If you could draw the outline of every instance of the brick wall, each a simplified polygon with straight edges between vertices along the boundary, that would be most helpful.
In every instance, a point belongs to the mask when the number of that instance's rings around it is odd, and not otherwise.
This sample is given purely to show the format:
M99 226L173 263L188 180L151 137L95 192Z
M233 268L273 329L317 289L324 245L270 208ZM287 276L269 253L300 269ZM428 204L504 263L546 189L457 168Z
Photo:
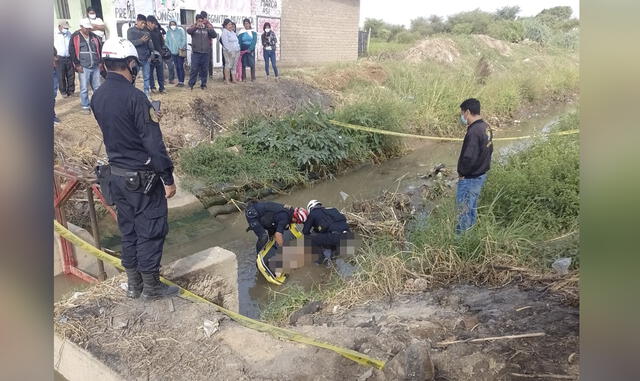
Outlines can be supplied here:
M283 0L282 5L281 48L282 63L286 65L312 65L321 63L357 60L359 14L360 0Z

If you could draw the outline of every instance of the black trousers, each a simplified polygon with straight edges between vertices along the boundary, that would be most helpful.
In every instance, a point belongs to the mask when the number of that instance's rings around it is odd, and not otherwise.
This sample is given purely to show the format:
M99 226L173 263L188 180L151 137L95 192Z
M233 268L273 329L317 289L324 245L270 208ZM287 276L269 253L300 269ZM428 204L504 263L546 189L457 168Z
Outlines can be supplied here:
M59 83L59 90L62 95L72 95L75 90L75 69L73 65L70 57L66 57L58 56L58 64L57 71Z
M122 241L122 254L121 259L123 267L137 270L144 273L150 273L159 271L164 241L168 231L168 209L164 188L161 181L157 181L151 191L146 195L141 192L145 185L141 184L139 189L132 191L127 188L127 177L111 175L109 186L117 209L117 218Z
M321 254L322 249L330 249L338 254L340 246L345 240L353 238L353 233L349 231L345 233L333 233L329 232L319 233L311 233L309 238L310 238L312 249L316 254Z

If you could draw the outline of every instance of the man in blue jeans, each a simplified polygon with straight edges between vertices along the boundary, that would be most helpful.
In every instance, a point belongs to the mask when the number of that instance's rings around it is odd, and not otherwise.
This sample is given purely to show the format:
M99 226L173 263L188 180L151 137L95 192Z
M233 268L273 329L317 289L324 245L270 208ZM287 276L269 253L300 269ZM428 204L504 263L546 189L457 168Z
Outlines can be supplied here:
M79 74L80 86L80 94L82 110L86 113L91 113L90 108L89 85L94 92L101 86L100 67L102 65L101 56L101 41L99 37L92 32L92 27L89 19L82 19L80 25L80 29L72 35L69 44L69 51L71 60L76 70Z
M455 234L463 233L475 225L477 218L477 201L486 178L486 174L489 169L493 150L492 137L492 130L482 119L480 115L480 103L478 99L471 98L466 100L460 105L461 113L460 122L467 127L467 131L463 143L457 166L457 170L459 177L457 188L456 203L459 216Z
M151 66L150 62L152 53L154 49L154 47L149 30L146 27L147 17L138 13L135 25L127 30L127 39L135 46L143 73L143 80L144 84L143 86L144 92L147 97L150 97L150 88Z

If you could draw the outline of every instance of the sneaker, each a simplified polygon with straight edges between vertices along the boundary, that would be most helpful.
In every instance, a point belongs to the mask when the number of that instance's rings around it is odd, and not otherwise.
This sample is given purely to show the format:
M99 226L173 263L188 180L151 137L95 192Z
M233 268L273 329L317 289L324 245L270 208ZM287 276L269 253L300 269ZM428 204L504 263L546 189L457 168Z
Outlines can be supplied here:
M177 82L176 87L184 87L185 86L184 83L178 83Z
M174 80L169 80L169 84L174 84L177 82Z
M205 90L207 87L208 86L204 85L200 87L202 89L200 90Z
M154 88L152 88L150 89L151 93L155 93L158 91Z
M189 86L190 90L192 91L193 90L193 86Z
M54 116L53 119L53 123L55 124L59 124L61 122L59 118L56 116Z
M91 114L91 110L90 107L82 107L82 112L85 114Z
M159 92L161 94L165 94L166 92L166 90L164 89L160 89Z

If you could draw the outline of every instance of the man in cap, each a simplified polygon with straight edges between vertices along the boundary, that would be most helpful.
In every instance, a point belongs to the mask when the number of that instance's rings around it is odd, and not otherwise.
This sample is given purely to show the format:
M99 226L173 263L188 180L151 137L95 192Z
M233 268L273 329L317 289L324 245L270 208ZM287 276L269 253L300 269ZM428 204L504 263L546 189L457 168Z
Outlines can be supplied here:
M76 71L79 72L81 105L84 113L90 113L90 101L88 93L89 84L94 92L100 87L101 81L100 75L101 57L101 41L99 37L92 32L92 26L89 19L82 19L80 25L80 29L74 33L71 37L69 45L69 51L71 59Z
M69 47L72 34L69 30L69 23L65 20L61 20L58 25L58 31L54 37L54 46L57 52L57 71L59 87L59 90L62 96L67 97L72 95L75 90L75 71L74 66L71 60Z
M86 11L87 11L87 16L92 26L93 31L101 40L101 42L104 42L106 37L106 26L103 20L99 17L98 17L96 12L93 7L89 6Z
M176 295L180 289L163 284L158 277L165 237L168 233L167 202L176 192L173 175L173 165L165 146L159 124L160 117L144 93L133 85L139 66L136 48L127 39L116 37L105 42L103 57L107 71L105 84L96 92L91 102L91 107L102 132L110 165L98 167L98 176L101 180L101 189L105 184L111 201L116 204L118 224L122 241L122 264L126 271L128 279L128 297L154 299Z

